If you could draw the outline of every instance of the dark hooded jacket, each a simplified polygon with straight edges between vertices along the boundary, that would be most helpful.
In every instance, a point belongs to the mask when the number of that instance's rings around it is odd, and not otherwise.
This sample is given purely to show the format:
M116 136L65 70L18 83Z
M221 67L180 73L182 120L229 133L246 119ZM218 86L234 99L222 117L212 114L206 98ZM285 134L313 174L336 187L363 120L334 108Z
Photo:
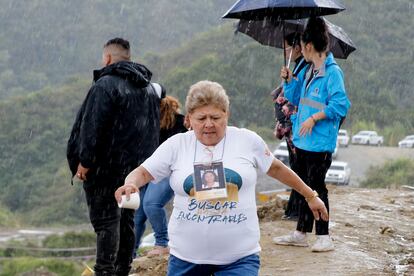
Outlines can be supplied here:
M73 175L75 175L79 162L85 167L90 169L87 175L86 187L96 183L106 185L114 185L118 186L123 183L113 183L113 179L123 179L127 174L138 166L155 151L159 142L159 119L160 97L150 83L152 74L145 66L132 62L122 61L94 71L94 83L90 89L78 113L68 142L67 153L68 162Z

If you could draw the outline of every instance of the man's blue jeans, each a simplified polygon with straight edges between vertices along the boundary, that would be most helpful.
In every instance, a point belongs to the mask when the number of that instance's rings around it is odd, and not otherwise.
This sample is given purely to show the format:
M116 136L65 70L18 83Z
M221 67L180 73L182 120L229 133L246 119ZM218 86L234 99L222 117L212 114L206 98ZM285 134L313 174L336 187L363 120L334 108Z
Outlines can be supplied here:
M135 250L137 250L141 241L142 236L145 230L145 225L147 218L149 221L154 231L155 241L155 245L166 247L168 244L168 231L166 213L164 207L173 196L174 193L169 184L169 178L165 178L156 184L150 183L140 189L140 194L141 204L139 208L135 213L135 229L136 237Z
M233 263L226 265L220 265L198 264L191 263L180 259L171 254L169 258L167 276L212 276L210 275L219 276L257 276L259 271L260 265L260 258L258 254L253 254L237 260Z

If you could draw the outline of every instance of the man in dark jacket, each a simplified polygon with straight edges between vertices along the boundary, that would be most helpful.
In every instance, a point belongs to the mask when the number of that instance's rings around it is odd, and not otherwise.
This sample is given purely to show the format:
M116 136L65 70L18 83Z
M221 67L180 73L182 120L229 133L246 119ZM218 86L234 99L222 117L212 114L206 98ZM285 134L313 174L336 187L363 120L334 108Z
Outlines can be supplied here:
M159 112L161 93L156 91L150 82L152 74L145 66L130 61L130 49L129 42L120 38L115 38L107 42L104 47L102 60L104 67L100 70L94 71L94 83L90 89L77 115L68 144L67 155L71 170L83 183L91 222L97 235L97 252L95 269L95 275L127 275L130 270L134 246L134 210L118 208L114 195L115 190L122 185L126 176L154 152L158 145L159 137Z

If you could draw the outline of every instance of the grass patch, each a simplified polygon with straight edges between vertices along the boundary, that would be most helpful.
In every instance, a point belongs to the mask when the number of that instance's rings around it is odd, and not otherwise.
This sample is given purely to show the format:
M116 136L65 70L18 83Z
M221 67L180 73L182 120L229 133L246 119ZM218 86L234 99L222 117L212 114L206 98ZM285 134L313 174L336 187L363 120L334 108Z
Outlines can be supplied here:
M367 174L367 178L360 184L361 187L378 188L397 188L404 185L414 186L414 160L405 158L402 158L389 161L382 166L378 166L370 168Z
M89 247L94 247L96 244L96 236L94 232L89 232L83 231L85 232L68 232L62 235L51 235L45 238L43 242L43 247L50 248L66 248Z
M4 260L0 262L1 271L0 276L15 276L24 273L33 273L33 275L50 275L48 273L54 273L60 276L69 276L80 275L84 268L82 264L69 261L60 260L52 259L44 259L22 258L17 258L10 260ZM44 273L42 274L35 274L37 273Z
M0 204L0 226L3 227L15 227L19 224L15 214L14 214L5 207L4 206Z

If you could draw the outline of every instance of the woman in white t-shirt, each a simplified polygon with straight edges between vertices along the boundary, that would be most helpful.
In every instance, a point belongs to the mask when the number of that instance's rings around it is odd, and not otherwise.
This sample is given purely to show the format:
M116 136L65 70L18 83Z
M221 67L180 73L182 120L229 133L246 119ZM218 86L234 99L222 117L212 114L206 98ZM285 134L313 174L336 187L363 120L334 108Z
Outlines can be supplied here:
M169 220L170 254L168 269L168 275L212 275L221 273L235 275L258 275L260 265L259 252L260 233L255 200L255 187L257 179L256 168L290 186L305 197L315 217L327 220L328 214L324 204L318 197L317 193L311 190L297 175L274 157L268 149L264 141L255 133L246 129L227 126L229 111L229 99L223 87L218 83L207 81L201 81L191 86L186 99L186 109L193 131L175 135L162 144L144 163L128 175L123 186L116 191L115 196L119 203L122 193L128 196L150 181L155 183L169 176L171 186L175 193L173 212ZM226 183L227 197L220 197L203 201L196 200L194 187L201 179L200 173L194 173L196 164L205 163L204 167L213 167L218 170L218 183Z

